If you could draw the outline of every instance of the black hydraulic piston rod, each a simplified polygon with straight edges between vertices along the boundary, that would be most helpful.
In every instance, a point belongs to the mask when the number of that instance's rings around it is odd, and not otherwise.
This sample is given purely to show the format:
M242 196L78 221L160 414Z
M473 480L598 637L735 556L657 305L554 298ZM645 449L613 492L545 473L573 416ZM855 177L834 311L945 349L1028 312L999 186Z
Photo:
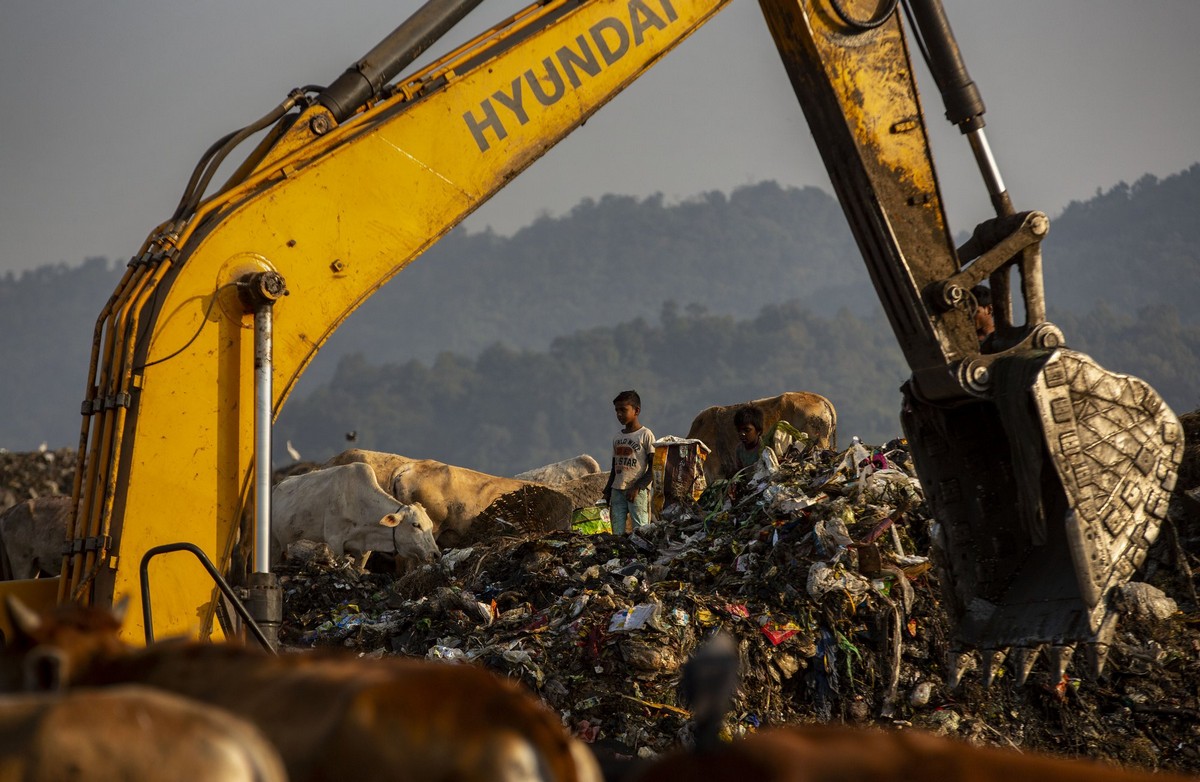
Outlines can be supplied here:
M428 0L425 4L320 94L318 98L339 123L352 115L361 105L374 96L389 82L483 1L481 0Z
M919 39L934 79L941 93L948 120L959 128L968 139L984 179L997 214L1001 216L1012 215L1014 210L983 131L985 107L979 89L970 77L940 0L905 0L917 30Z
M966 136L984 181L995 213L1000 217L1012 216L1015 211L984 131L985 106L978 87L970 77L940 0L905 0L923 52L942 97L947 119ZM1013 312L1009 279L1005 271L998 271L989 278L997 327L1012 326ZM1029 285L1040 290L1041 284L1039 271L1036 280L1026 280Z
M908 0L908 6L917 27L932 72L945 104L947 120L959 127L964 134L984 126L985 107L979 91L969 75L940 0Z

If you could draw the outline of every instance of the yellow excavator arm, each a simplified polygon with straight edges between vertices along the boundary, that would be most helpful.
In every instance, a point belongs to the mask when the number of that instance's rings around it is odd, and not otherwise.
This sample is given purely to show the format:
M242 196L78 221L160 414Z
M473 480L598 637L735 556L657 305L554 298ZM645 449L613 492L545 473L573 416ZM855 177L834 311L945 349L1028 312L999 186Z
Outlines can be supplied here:
M133 600L126 631L132 640L142 639L138 564L151 548L185 540L198 546L223 572L229 567L244 511L254 507L255 407L255 303L272 302L270 417L275 418L300 374L339 324L382 285L725 5L727 0L563 0L533 5L420 72L346 111L298 96L222 193L184 209L147 239L97 328L96 370L89 380L92 411L85 418L86 449L75 535L85 549L66 566L58 599L90 598L105 604L128 594ZM149 562L155 633L207 636L214 628L214 587L198 562L180 552Z
M263 120L216 143L200 163L174 215L150 235L98 320L81 430L75 523L56 598L108 604L131 597L129 640L141 640L151 617L156 634L215 635L218 597L202 559L228 574L251 515L261 537L269 511L269 427L301 373L340 323L401 269L726 5L729 0L543 0L513 16L424 68L399 76L425 48L481 0L429 0L421 10L328 88L298 90ZM1177 420L1143 382L1106 372L1063 346L1061 333L1044 319L1039 248L1049 222L1039 212L1014 214L982 134L982 104L963 67L937 0L760 0L765 19L808 121L796 134L815 138L910 370L902 416L923 485L939 522L943 573L963 648L1024 647L1103 641L1111 625L1105 597L1140 564L1157 530L1183 447ZM931 60L951 118L968 135L998 212L962 249L951 242L915 82L911 41ZM971 286L987 277L997 296L998 336L983 351L974 331ZM267 132L221 191L205 200L206 185L233 146L259 129ZM261 550L253 553L250 599L271 605L269 566ZM1019 272L1025 324L1014 324L1008 284L1013 269ZM172 547L181 541L205 557L193 559Z

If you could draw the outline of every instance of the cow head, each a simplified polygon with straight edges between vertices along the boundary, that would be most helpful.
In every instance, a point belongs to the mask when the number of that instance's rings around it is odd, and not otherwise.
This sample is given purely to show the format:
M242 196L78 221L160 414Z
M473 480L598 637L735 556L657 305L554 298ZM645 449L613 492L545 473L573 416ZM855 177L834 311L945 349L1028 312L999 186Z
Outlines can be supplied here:
M6 600L15 635L6 646L0 662L0 685L7 691L58 691L66 688L70 681L88 669L95 660L127 653L131 648L118 636L128 604L128 597L122 598L111 610L68 603L58 606L51 612L40 614L27 606L17 596L9 594Z
M410 505L403 505L395 512L387 515L380 521L381 525L391 528L395 552L398 556L418 562L437 562L442 557L434 536L434 525L423 505L415 503Z

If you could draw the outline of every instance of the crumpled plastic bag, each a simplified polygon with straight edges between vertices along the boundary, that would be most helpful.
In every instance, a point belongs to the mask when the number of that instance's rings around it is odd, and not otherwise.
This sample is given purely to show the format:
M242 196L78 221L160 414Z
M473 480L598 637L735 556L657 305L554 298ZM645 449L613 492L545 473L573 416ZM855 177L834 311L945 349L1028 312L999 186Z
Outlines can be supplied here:
M799 431L796 427L786 420L780 420L774 424L764 433L763 438L769 450L773 451L778 462L783 462L793 450L801 454L809 445L810 437L807 433Z
M864 502L868 504L891 507L909 507L918 505L923 498L919 482L902 471L892 468L878 469L864 468L862 476L857 483L856 502Z
M650 602L637 605L632 608L619 610L612 616L607 632L627 632L641 629L648 624L652 624L661 606L657 603Z
M756 482L764 481L779 471L779 461L773 449L769 448L763 448L756 464L752 479Z
M848 532L846 524L840 517L835 516L830 518L816 521L813 528L813 534L817 541L819 549L824 556L832 558L840 551L846 549L853 541Z
M846 593L856 598L865 595L872 587L871 582L855 573L851 572L840 566L832 567L824 562L815 562L809 569L807 584L808 595L817 601L826 594L835 590Z
M466 653L460 648L441 645L435 645L430 648L426 654L426 659L442 661L451 663L466 662L468 658Z

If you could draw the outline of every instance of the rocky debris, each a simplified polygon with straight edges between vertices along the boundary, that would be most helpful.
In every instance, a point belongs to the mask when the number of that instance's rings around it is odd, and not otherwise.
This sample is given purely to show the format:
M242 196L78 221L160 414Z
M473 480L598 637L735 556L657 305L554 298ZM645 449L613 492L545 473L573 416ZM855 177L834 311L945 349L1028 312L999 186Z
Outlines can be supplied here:
M19 453L0 450L0 512L28 499L61 494L70 494L73 490L76 462L76 449L61 449Z
M604 754L649 756L693 740L690 717L677 695L682 664L701 642L721 627L735 638L741 662L741 681L722 732L734 736L772 724L820 721L914 727L975 742L1100 759L1153 769L1200 771L1200 619L1192 570L1200 552L1185 535L1154 549L1142 583L1130 585L1120 596L1121 625L1100 678L1090 681L1076 664L1058 679L1044 660L1020 688L1011 665L1002 665L996 682L985 688L979 663L953 691L944 683L948 629L935 572L929 564L930 521L903 442L876 449L857 444L843 453L817 452L787 459L774 474L711 486L695 506L624 538L557 531L539 535L515 530L444 552L443 562L401 577L359 572L348 559L279 570L286 597L281 640L290 647L343 646L370 656L402 655L481 665L524 682L560 713L565 724Z

